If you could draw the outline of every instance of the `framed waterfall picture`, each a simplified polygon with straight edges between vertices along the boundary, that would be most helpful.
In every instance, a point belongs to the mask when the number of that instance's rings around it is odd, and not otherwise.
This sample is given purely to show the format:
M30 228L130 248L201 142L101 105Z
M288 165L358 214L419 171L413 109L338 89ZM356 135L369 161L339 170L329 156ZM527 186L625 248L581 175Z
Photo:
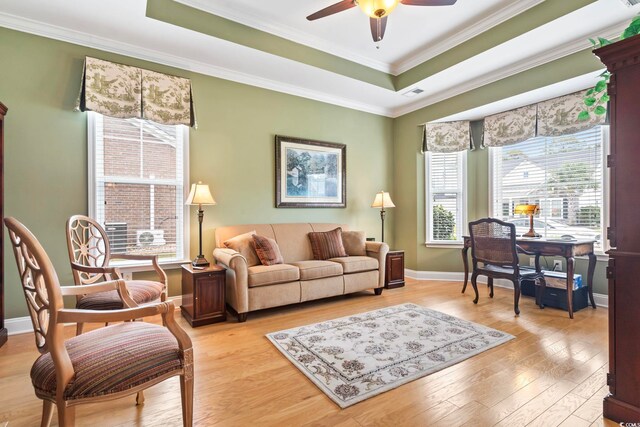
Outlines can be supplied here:
M329 207L342 208L346 207L346 145L334 143L307 140L283 136L276 136L275 144L276 174L276 208L306 208Z

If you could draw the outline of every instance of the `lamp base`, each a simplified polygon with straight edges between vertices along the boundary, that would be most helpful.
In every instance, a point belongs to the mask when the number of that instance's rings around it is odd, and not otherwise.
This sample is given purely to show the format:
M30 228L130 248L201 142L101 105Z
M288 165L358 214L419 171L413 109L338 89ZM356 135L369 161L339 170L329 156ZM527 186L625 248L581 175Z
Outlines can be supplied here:
M529 230L528 232L522 235L522 237L527 237L531 238L542 237L542 235L532 230Z
M203 256L205 255L199 255L193 260L192 265L192 266L201 267L206 267L210 265L209 261Z

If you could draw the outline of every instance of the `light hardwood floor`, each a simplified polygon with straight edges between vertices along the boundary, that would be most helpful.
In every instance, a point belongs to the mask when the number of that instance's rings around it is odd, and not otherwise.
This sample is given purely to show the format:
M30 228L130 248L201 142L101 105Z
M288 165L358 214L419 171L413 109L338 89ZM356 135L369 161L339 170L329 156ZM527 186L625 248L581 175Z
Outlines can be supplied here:
M291 426L306 425L329 426L532 426L612 426L617 424L602 418L602 399L606 393L605 379L607 370L607 310L587 308L577 312L571 321L565 312L554 309L538 309L531 298L522 298L520 318L513 317L512 290L497 288L495 298L489 300L487 288L482 285L479 305L472 304L472 289L462 296L460 282L418 281L408 280L407 287L384 291L381 296L363 293L250 314L247 323L237 323L232 315L227 322L193 329L182 318L178 318L193 340L195 351L195 424L203 426ZM342 410L281 355L265 337L266 333L385 307L406 302L418 304L513 334L517 339L448 368ZM12 336L0 352L0 426L34 426L39 424L41 402L35 397L29 378L29 370L37 355L32 335ZM144 406L135 407L135 396L106 403L80 406L77 411L77 426L181 426L179 382L177 378L148 389ZM75 329L68 327L69 336Z

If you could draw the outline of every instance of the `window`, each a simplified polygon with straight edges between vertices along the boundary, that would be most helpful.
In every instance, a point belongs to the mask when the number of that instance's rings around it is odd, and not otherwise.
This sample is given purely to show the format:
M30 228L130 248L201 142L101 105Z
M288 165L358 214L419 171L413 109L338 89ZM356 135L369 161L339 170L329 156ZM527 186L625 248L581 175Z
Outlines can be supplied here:
M112 254L157 254L161 262L183 261L187 254L187 239L184 198L187 176L185 155L188 151L188 128L184 126L167 126L140 119L120 119L89 112L89 214L104 226L110 241Z
M426 188L427 244L461 244L466 222L466 151L453 153L437 153L427 152L425 172L426 178Z
M606 168L603 162L608 145L608 126L600 126L571 135L556 137L538 137L510 146L490 149L491 199L491 215L516 224L517 234L528 232L529 224L528 219L513 215L514 205L524 203L538 203L541 212L534 222L535 231L549 238L560 238L567 235L577 238L593 238L598 240L597 249L603 250L603 233L606 216L603 191L606 187Z

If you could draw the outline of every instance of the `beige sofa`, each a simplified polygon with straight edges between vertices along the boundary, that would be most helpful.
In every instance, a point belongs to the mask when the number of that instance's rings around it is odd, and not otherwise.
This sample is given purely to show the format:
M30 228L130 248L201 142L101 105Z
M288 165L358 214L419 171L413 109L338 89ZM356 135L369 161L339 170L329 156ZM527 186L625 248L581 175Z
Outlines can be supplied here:
M216 247L213 253L216 263L227 268L226 285L226 301L238 314L239 321L245 321L248 312L371 289L374 289L376 295L380 295L384 285L384 276L386 255L389 249L387 243L375 242L366 242L366 256L352 256L321 261L314 260L310 242L307 233L315 231L329 231L339 227L347 232L348 226L337 224L289 223L291 224L260 224L229 226L216 229L215 236ZM245 258L238 252L224 247L224 241L239 235L253 231L260 235L275 239L284 259L284 264L268 266L260 265L249 267Z

